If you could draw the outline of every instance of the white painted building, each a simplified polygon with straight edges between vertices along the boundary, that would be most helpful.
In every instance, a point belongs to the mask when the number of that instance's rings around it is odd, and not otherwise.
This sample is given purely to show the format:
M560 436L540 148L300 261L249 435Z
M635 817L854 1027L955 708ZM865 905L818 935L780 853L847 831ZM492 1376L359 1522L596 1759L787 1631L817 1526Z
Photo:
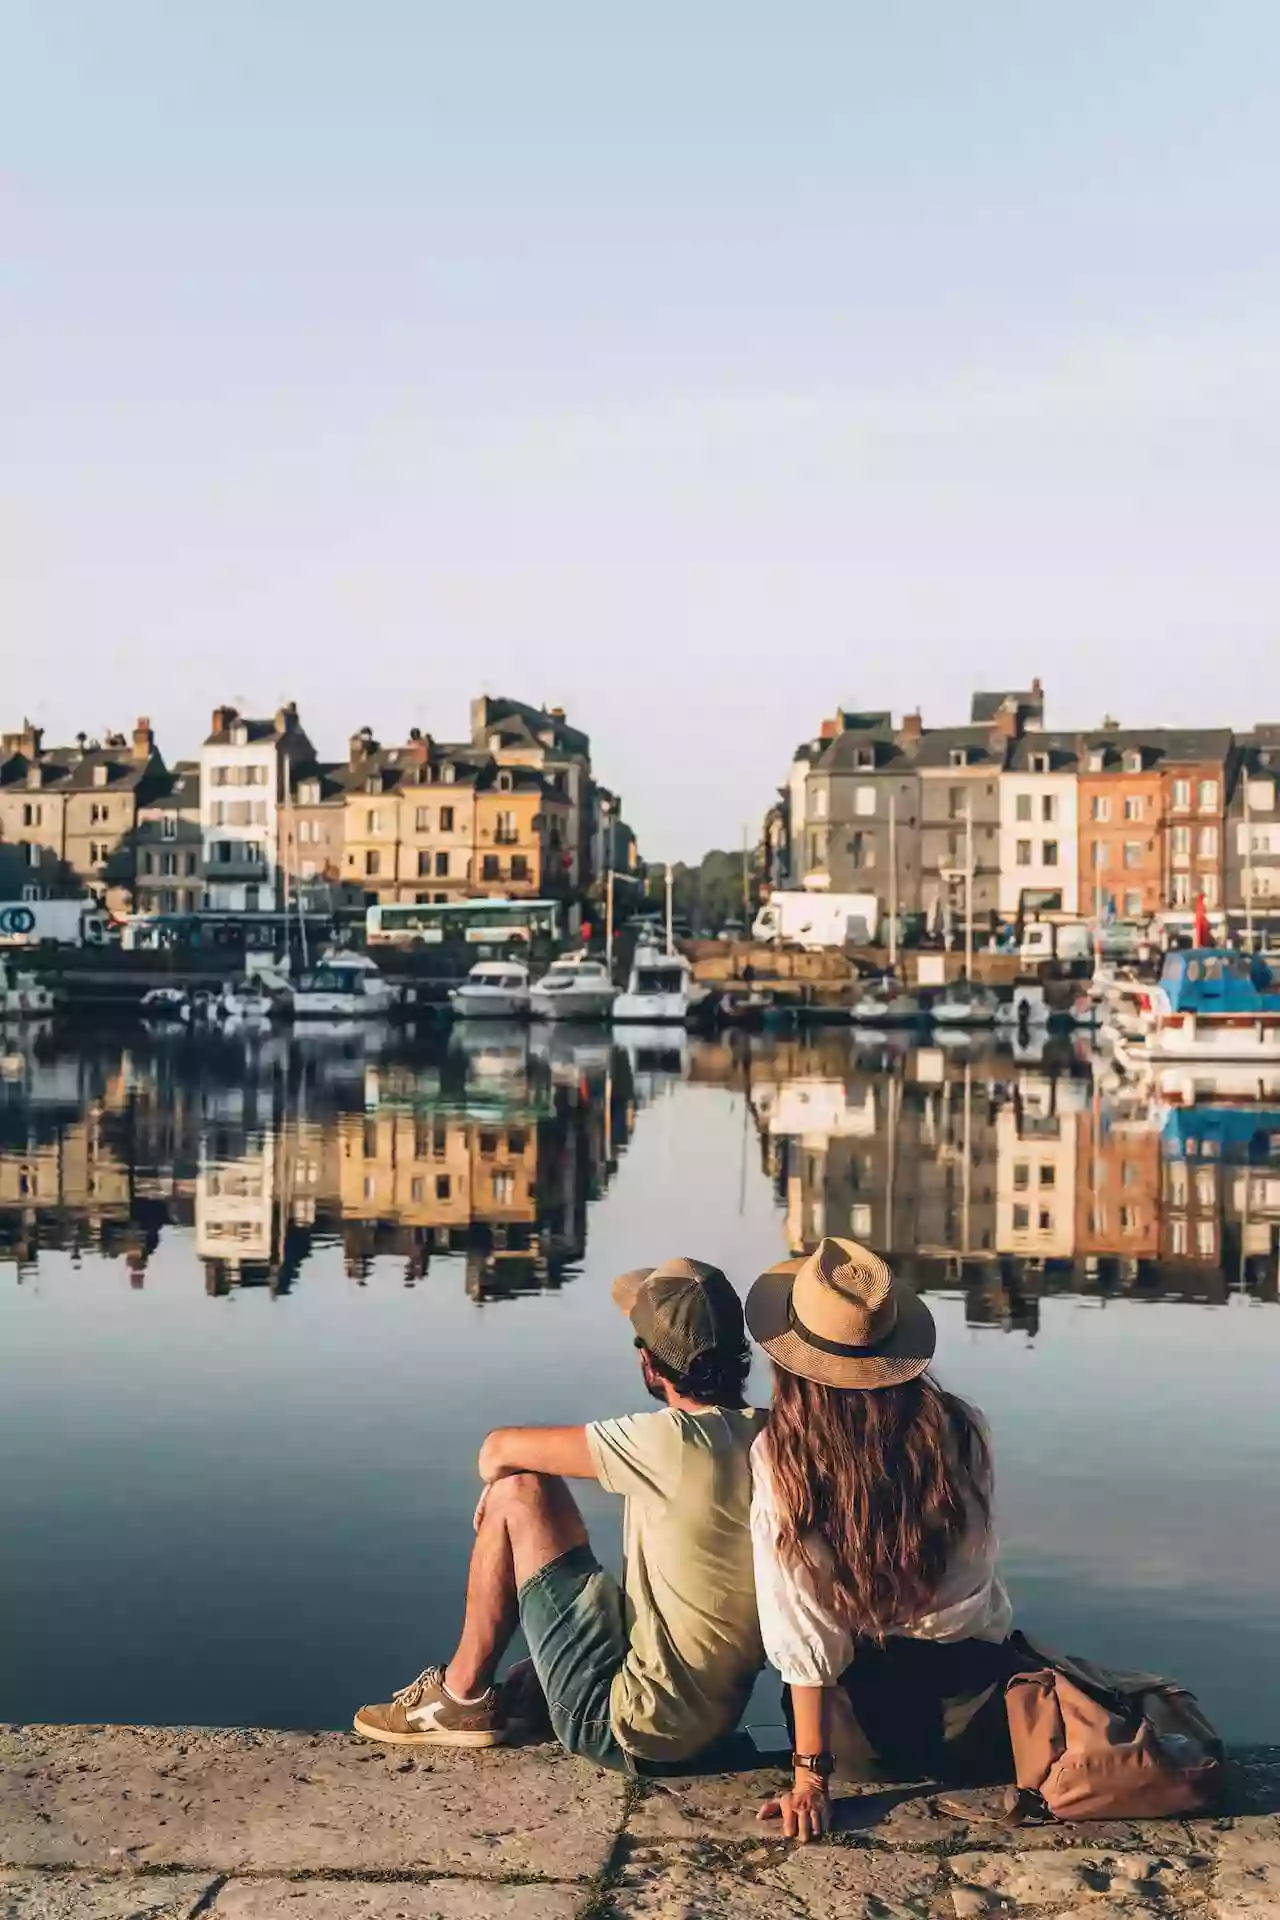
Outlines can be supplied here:
M1032 1259L1070 1259L1074 1256L1078 1132L1077 1115L1061 1097L1062 1086L1054 1076L1024 1075L1018 1084L1016 1100L1002 1108L997 1119L996 1244L998 1251Z
M200 813L207 910L214 911L273 911L282 906L281 819L299 769L313 759L312 748L299 723L296 707L290 703L270 719L249 719L228 706L214 710L210 735L201 749Z
M999 912L1010 921L1021 912L1030 919L1039 911L1079 912L1078 805L1078 751L1075 737L1030 730L1012 744L1008 765L999 775Z

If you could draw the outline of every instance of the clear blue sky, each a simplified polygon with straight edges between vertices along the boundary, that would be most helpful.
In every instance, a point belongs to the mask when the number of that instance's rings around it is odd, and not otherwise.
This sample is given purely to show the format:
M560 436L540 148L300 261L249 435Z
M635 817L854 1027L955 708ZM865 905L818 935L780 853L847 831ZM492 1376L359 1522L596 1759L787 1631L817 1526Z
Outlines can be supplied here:
M478 689L566 704L653 856L687 856L755 825L798 740L838 703L922 708L934 724L963 718L971 685L1046 681L1051 723L1280 719L1280 21L1274 0L1084 0L1066 8L1009 0L611 6L596 0L226 0L199 8L162 0L7 0L0 65L0 698L6 725L30 710L61 738L152 714L169 757L195 750L215 702L240 695L261 710L292 694L324 752L362 722L397 740L415 723L456 737Z

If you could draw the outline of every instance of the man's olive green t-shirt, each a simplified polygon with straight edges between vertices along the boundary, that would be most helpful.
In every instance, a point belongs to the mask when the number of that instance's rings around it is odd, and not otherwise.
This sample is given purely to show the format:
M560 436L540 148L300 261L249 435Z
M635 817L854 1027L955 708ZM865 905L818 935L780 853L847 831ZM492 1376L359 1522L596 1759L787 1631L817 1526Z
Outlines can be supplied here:
M625 1498L623 1587L629 1640L628 1654L611 1687L611 1720L615 1737L627 1751L642 1759L673 1761L689 1757L732 1728L739 1719L764 1658L757 1615L750 1529L751 1477L748 1451L766 1416L749 1409L666 1410L589 1424L585 1430L600 1484Z

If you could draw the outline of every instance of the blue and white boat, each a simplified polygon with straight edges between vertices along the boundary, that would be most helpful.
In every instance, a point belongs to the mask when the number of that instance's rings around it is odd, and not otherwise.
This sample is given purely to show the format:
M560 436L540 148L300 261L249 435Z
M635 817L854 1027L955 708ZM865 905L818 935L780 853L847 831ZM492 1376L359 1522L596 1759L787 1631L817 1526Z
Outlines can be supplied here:
M1153 995L1143 1054L1149 1061L1225 1063L1234 1062L1280 1064L1280 980L1263 955L1250 956L1224 949L1200 948L1168 954Z

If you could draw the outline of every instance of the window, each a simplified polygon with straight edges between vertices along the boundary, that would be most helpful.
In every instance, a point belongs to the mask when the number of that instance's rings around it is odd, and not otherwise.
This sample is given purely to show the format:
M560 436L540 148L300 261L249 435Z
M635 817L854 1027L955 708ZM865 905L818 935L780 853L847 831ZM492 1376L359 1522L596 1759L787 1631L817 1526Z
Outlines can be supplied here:
M415 832L428 832L430 825L430 809L422 805L415 810Z
M876 791L874 787L867 785L861 785L855 789L855 814L860 817L866 817L873 816L876 811Z
M144 875L150 875L153 870L152 856L150 852L144 850L141 855L140 860L140 872Z
M435 1191L437 1200L448 1200L451 1196L452 1177L448 1174L438 1174L435 1178Z
M1026 1191L1029 1186L1030 1174L1029 1164L1025 1162L1015 1162L1013 1168L1013 1186L1015 1191Z
M1198 806L1200 811L1217 811L1219 804L1219 782L1215 779L1207 779L1199 781L1198 792Z
M530 877L529 863L527 857L521 854L514 854L511 860L511 881L528 881Z
M411 1178L410 1187L410 1197L412 1203L421 1203L425 1196L425 1183L421 1176Z
M1201 859L1217 859L1219 849L1219 832L1216 825L1205 825L1200 827L1198 835L1198 854Z
M1123 1204L1119 1209L1119 1227L1122 1234L1127 1234L1133 1231L1135 1223L1133 1209Z
M857 832L852 835L848 845L852 864L857 867L875 867L875 845L871 835L861 832Z
M27 843L24 847L23 852L27 868L36 868L41 864L42 848L36 843Z
M1143 894L1138 891L1127 891L1124 895L1124 913L1126 918L1135 919L1141 916L1143 909Z
M1054 823L1057 819L1057 796L1050 794L1041 795L1041 819L1043 823Z
M1171 830L1171 850L1174 858L1184 860L1189 858L1191 847L1191 829L1186 826L1174 826Z
M507 1169L496 1169L492 1176L492 1190L494 1202L499 1205L508 1206L514 1203L516 1195L515 1190L516 1184L514 1171Z
M172 840L177 838L178 820L176 813L166 812L162 817L162 838Z
M450 784L454 783L456 779L456 768L453 762L446 762L441 765L439 778L443 783Z
M1144 798L1139 795L1126 795L1123 804L1123 815L1126 822L1141 821L1144 817L1145 805Z
M450 805L440 808L439 821L439 828L441 832L452 832L454 828L454 809Z
M1131 841L1125 841L1123 851L1123 865L1130 870L1140 868L1143 863L1143 848L1141 842Z
M1196 1225L1196 1248L1199 1258L1210 1259L1215 1257L1217 1244L1215 1223L1207 1220L1199 1220Z
M1135 749L1124 753L1124 771L1131 773L1140 773L1143 769L1143 757L1141 749Z
M1038 1213L1038 1228L1041 1233L1046 1233L1052 1231L1052 1215L1049 1209L1041 1208Z
M514 845L519 838L515 813L508 811L498 812L494 835L495 843L501 845Z
M826 819L828 812L828 793L826 787L820 787L815 790L814 797L814 817L820 819Z
M1056 1184L1056 1169L1053 1163L1046 1162L1041 1164L1039 1168L1038 1181L1041 1189L1053 1189Z
M366 876L372 877L380 875L380 852L376 849L368 849L365 854L364 871Z
M512 790L514 783L513 776L509 771L503 770L497 775L497 786L500 791L508 792Z
M161 872L166 876L171 877L176 876L178 870L176 853L167 850L161 856Z
M105 824L109 818L109 803L92 803L90 810L90 825Z
M1103 772L1105 768L1105 754L1102 750L1094 749L1089 752L1088 759L1088 767L1090 772L1097 773Z
M1012 1224L1014 1232L1026 1232L1029 1227L1029 1210L1027 1206L1022 1204L1015 1204L1012 1211Z
M240 723L233 726L232 731L232 743L237 746L242 746L248 743L248 730L246 725Z
M951 748L949 755L949 765L953 768L964 767L968 762L968 752L966 748Z
M1251 812L1274 811L1276 790L1274 781L1262 779L1249 779L1246 784L1246 803Z
M429 877L432 869L432 856L430 852L425 850L420 850L417 855L417 873L419 877Z
M1171 1223L1171 1251L1174 1256L1185 1256L1188 1251L1188 1242L1187 1223L1184 1218L1174 1218Z
M854 1203L851 1209L850 1222L850 1231L856 1240L864 1242L869 1238L872 1232L872 1209L868 1203Z
M1031 866L1032 850L1032 844L1030 840L1021 840L1017 841L1016 860L1017 866L1026 867Z
M1042 865L1047 866L1056 866L1059 861L1059 843L1055 840L1045 840L1042 846Z
M105 787L109 780L109 769L107 765L99 763L93 767L93 783L95 787Z
M1190 781L1184 778L1174 779L1172 786L1172 807L1177 810L1189 810L1191 803L1191 786Z
M366 814L366 831L370 834L380 833L382 829L382 817L380 809L367 809Z
M1015 817L1018 822L1030 822L1032 817L1032 796L1028 793L1020 793L1016 796Z
M966 811L966 790L962 787L951 787L948 791L948 817L953 820L964 818Z
M486 881L494 881L500 877L500 863L497 856L485 853L482 857L482 879Z
M875 765L875 748L867 744L854 748L854 767L858 770L866 770L873 769Z
M1206 907L1212 909L1216 908L1218 904L1218 878L1216 874L1208 873L1200 875L1200 888L1203 894Z
M1034 774L1048 774L1050 770L1049 754L1042 752L1032 752L1029 757L1029 769ZM1045 818L1051 818L1051 815L1046 815Z
M434 859L434 875L438 878L449 878L450 862L450 856L448 852L436 852Z
M305 805L312 805L319 804L321 799L320 782L313 780L309 780L301 783L298 790L298 797L300 802Z
M29 827L42 825L42 807L38 804L25 803L23 809L23 825Z
M1106 842L1096 841L1092 843L1092 865L1095 870L1105 869L1108 864L1108 848Z
M1191 883L1189 874L1179 873L1172 877L1172 904L1176 907L1188 907L1191 902Z
M212 769L212 785L217 786L226 786L229 782L230 769L224 765L218 765Z
M1091 818L1098 822L1107 822L1110 817L1110 800L1108 795L1093 795L1091 801Z

